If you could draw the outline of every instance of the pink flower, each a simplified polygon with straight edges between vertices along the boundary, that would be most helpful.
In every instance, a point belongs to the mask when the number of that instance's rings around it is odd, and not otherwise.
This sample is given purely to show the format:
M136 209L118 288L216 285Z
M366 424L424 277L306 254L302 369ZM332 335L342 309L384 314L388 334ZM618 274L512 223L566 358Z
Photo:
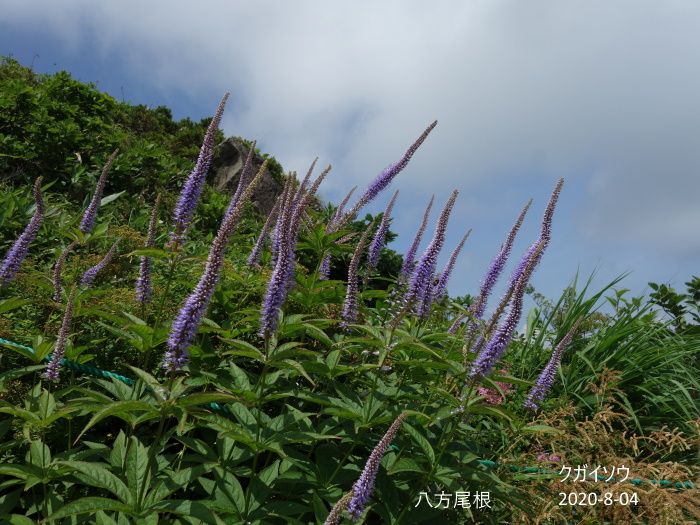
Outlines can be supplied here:
M484 387L483 386L478 388L478 394L484 397L484 403L491 405L501 405L505 400L505 396L513 392L513 388L510 383L500 382L496 382L496 384L501 390L503 394L496 389L492 388ZM500 369L499 374L507 374L509 370L505 369Z
M542 462L550 462L557 463L561 461L561 457L555 454L548 454L544 452L541 453L537 455L537 461Z

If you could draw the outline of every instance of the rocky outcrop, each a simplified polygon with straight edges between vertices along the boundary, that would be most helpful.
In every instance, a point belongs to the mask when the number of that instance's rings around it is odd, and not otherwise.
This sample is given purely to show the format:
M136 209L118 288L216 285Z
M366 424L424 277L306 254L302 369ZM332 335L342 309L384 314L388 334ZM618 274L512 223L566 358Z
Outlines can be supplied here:
M238 137L229 137L216 147L210 174L210 182L217 191L233 194L238 184L243 166L250 148ZM277 197L283 189L282 184L274 178L268 169L263 175L262 179L253 192L251 200L254 206L261 215L267 216L271 210ZM254 152L252 161L253 167L253 174L257 173L264 160L262 156Z

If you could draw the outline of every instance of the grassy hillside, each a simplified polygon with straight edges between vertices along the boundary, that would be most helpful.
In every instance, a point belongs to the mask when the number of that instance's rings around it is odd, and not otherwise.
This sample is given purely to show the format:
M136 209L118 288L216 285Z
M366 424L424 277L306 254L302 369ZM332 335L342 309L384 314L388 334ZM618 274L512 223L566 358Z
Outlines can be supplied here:
M374 198L389 202L388 186L430 133L431 124L406 154L340 209L310 206L324 175L318 165L307 182L289 180L267 232L247 201L259 177L250 170L235 199L202 185L209 146L222 138L215 120L173 122L168 109L126 105L61 73L42 77L8 59L0 68L0 522L61 524L194 523L306 524L351 522L406 524L517 523L683 523L700 519L697 458L700 439L699 278L692 278L683 291L656 284L650 297L630 297L619 278L598 291L576 278L559 298L544 298L528 285L533 271L547 268L547 249L561 183L555 187L543 218L521 215L541 223L540 234L526 254L511 254L508 239L483 278L462 298L451 298L440 291L449 269L435 266L446 228L463 228L449 221L456 194L438 196L431 216L440 215L435 231L426 231L412 260L386 249L391 214L363 215L363 204ZM512 276L505 297L490 297L489 284ZM523 312L524 295L532 294L538 306ZM581 472L597 468L601 481ZM116 147L113 165L103 167ZM250 258L260 239L259 258Z

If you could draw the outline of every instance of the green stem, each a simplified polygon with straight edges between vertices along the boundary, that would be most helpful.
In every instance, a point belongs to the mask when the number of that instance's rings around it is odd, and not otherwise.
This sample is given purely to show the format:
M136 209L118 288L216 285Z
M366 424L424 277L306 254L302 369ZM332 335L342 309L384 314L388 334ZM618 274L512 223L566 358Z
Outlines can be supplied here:
M156 328L162 322L163 318L165 302L168 296L174 274L177 264L180 260L180 252L176 251L171 258L169 268L166 277L166 283L164 291L161 297L160 304L158 310L155 324Z
M155 458L158 452L165 424L166 416L165 412L161 410L161 414L158 428L156 433L156 437L149 450L148 459L148 472L152 469L154 465ZM145 495L146 487L145 478L143 485L140 487L136 503L136 507L140 510ZM171 375L168 382L168 386L167 390L169 399L172 390L173 380L174 380L173 376Z
M448 444L450 443L453 434L458 425L448 422L443 429L442 433L438 441L439 452L431 467L431 469L427 476L421 476L421 485L427 478L428 482L432 477L443 456ZM398 525L402 520L408 510L416 507L410 504L415 498L420 489L420 485L411 491L411 496L408 498L407 503L404 507L394 523L394 525ZM448 433L448 427L450 427L449 435L449 439L443 443L444 438Z

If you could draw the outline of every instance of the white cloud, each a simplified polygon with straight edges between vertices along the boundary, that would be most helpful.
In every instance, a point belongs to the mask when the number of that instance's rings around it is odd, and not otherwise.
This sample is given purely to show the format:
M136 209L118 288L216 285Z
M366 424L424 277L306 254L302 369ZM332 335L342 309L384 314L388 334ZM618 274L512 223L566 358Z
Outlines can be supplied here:
M355 183L364 184L401 153L431 120L440 119L438 126L401 178L402 200L414 210L422 209L426 195L435 192L442 203L453 186L461 188L464 196L454 215L468 216L467 204L487 205L468 193L475 183L515 184L523 196L563 175L587 190L579 197L578 214L567 232L568 240L581 236L599 258L614 240L620 259L626 250L663 250L662 257L699 255L700 193L700 69L700 3L691 1L505 2L320 2L118 2L97 4L89 1L37 2L6 2L5 15L9 22L40 24L64 38L68 45L95 45L106 55L117 51L128 58L135 73L148 76L166 92L178 91L192 99L231 90L233 98L223 124L227 132L256 138L288 168L303 171L315 155L335 168L325 187L328 194L338 198ZM404 242L409 243L414 227L402 218ZM541 204L546 195L534 195Z

